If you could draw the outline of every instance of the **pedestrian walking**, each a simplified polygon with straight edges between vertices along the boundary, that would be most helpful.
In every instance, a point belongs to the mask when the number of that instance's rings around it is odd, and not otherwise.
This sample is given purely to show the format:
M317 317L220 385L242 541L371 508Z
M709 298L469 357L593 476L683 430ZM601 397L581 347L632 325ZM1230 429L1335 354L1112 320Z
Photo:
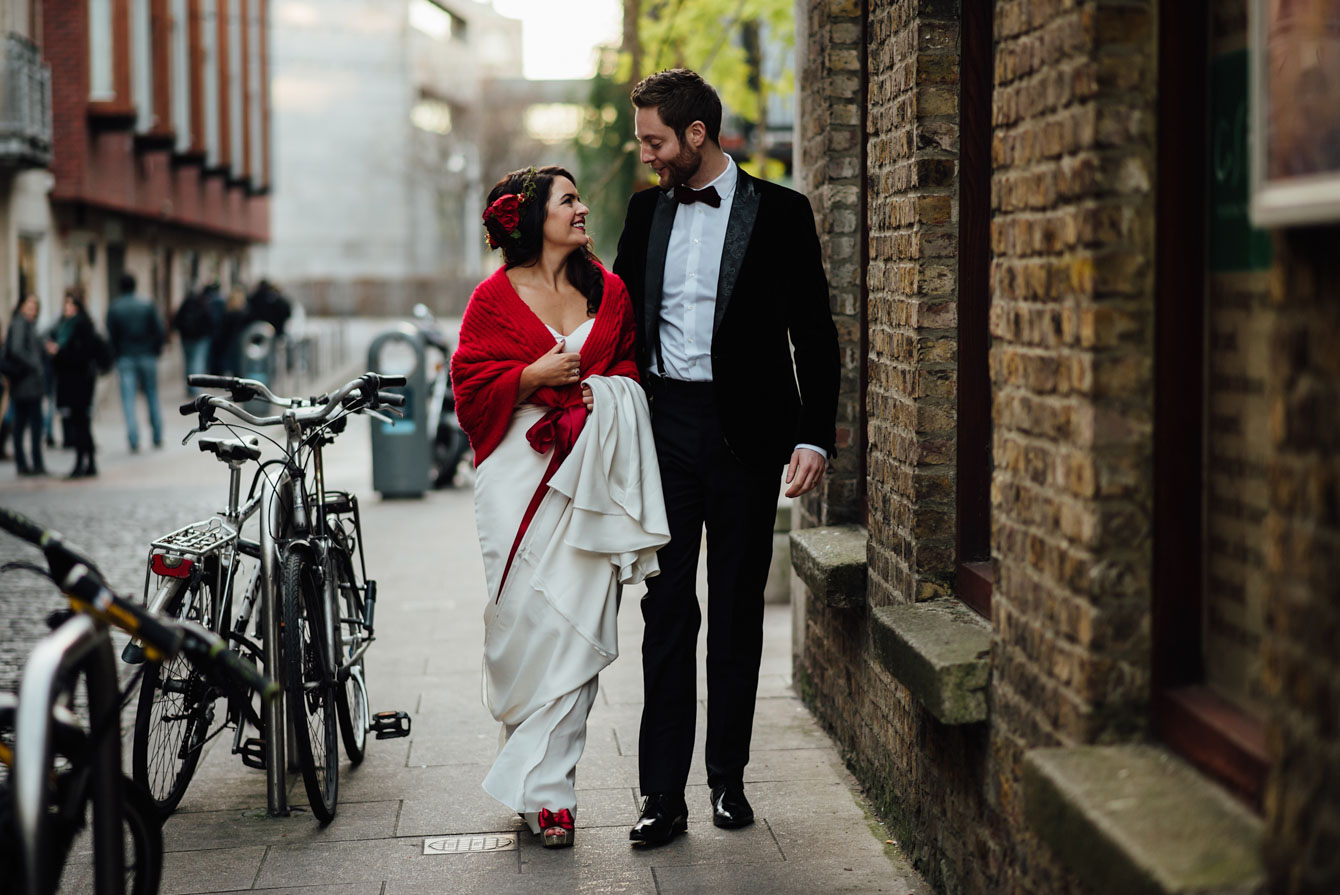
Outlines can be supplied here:
M685 787L689 777L696 718L696 648L701 618L695 586L702 534L706 530L708 558L708 616L706 769L715 826L746 827L755 817L744 792L763 640L764 590L771 559L776 506L783 467L790 497L805 493L821 479L834 446L839 373L838 343L812 210L804 195L748 175L718 145L722 106L715 90L694 72L679 69L648 76L631 93L642 160L657 174L660 188L639 192L631 198L613 269L628 285L639 321L639 365L648 394L671 535L641 605L645 626L643 661L645 698L639 739L639 777L644 806L629 839L642 844L661 844L687 829Z
M54 429L55 417L57 416L55 391L56 381L51 357L45 350L42 355L43 359L43 373L46 391L43 397L43 420L42 425L45 443L48 449L55 447ZM53 337L54 332L59 320L43 333L42 340L44 344ZM70 448L68 434L62 431L62 447Z
M242 335L252 319L249 310L246 293L240 286L234 286L230 291L214 335L214 342L211 351L217 359L215 371L218 375L240 376L242 364Z
M172 326L179 336L183 358L183 370L188 382L191 375L209 373L209 358L213 327L211 313L205 291L193 288L187 294L173 317ZM188 386L191 395L199 394L200 389Z
M490 711L502 725L499 751L482 787L521 816L546 847L571 847L575 838L576 766L585 746L587 718L597 694L599 673L617 656L617 608L621 585L637 583L656 570L655 550L668 538L645 397L636 381L634 319L625 287L590 255L585 228L586 212L570 173L558 167L546 167L507 174L492 189L483 217L490 246L501 247L505 264L476 288L466 309L451 370L459 418L474 447L476 520L488 585L485 619L485 698Z
M162 447L163 428L158 393L157 362L165 337L163 322L152 302L136 293L136 278L127 272L120 277L118 297L112 301L107 313L106 327L117 370L130 451L137 452L140 444L136 410L137 394L143 393L148 409L154 447Z
M68 289L64 297L62 318L54 328L52 338L46 345L55 373L55 402L63 421L63 431L76 452L76 463L68 478L96 477L95 447L91 425L91 415L97 375L97 359L110 350L98 335L78 293Z
M266 279L262 279L247 298L250 317L254 320L262 320L271 324L274 329L276 337L283 337L287 323L292 314L292 305L288 298L276 287Z
M42 449L42 399L46 392L42 346L36 326L40 305L37 296L30 294L22 300L14 316L5 341L4 365L11 391L11 402L14 414L13 433L14 454L18 475L46 475ZM23 444L25 433L29 435L31 446L31 459L25 452Z

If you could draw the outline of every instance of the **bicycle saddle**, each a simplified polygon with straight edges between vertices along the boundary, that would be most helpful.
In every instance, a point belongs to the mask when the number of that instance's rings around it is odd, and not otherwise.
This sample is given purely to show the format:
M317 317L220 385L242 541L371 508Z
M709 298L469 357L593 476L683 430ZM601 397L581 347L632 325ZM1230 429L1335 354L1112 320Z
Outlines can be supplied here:
M260 457L259 438L251 437L244 441L234 438L200 438L198 442L200 450L213 453L222 461L233 462L255 460Z

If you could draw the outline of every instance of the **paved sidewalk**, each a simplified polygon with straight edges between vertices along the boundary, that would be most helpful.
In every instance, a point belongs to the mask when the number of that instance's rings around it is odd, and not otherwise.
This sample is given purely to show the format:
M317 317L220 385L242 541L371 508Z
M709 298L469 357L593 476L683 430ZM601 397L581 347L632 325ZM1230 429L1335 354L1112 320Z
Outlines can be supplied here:
M378 580L377 641L367 660L373 710L404 709L413 713L413 735L405 740L369 741L366 761L356 769L342 764L338 816L323 828L308 813L300 780L289 786L293 817L272 819L265 814L264 773L242 767L222 737L214 742L178 812L166 825L165 893L223 892L244 889L315 893L516 892L749 893L875 892L923 895L929 891L864 809L833 745L791 691L789 606L769 606L753 754L745 782L759 821L743 831L722 831L712 827L701 754L705 713L700 711L689 833L656 850L630 847L626 834L637 814L637 732L641 703L639 592L627 592L620 622L621 656L602 676L600 695L590 718L588 744L578 768L577 838L573 850L545 851L512 813L479 788L496 746L497 727L480 702L483 572L474 533L472 496L468 488L428 494L423 500L382 501L371 494L367 452L358 449L329 464L328 479L362 489L370 573ZM517 844L512 850L425 855L426 837L466 835ZM359 447L368 443L363 432L350 432L343 440Z
M213 740L178 812L164 826L167 853L162 890L167 895L263 890L272 893L397 895L404 893L826 893L929 894L929 890L866 810L839 753L792 691L790 607L769 605L752 758L745 785L759 820L746 830L722 831L712 826L702 759L705 712L701 707L689 805L689 833L658 849L632 848L626 836L638 813L637 736L641 697L639 588L625 593L620 622L621 657L602 675L584 757L578 767L577 845L569 850L545 851L512 813L479 788L496 748L497 727L480 700L484 576L475 533L470 487L427 494L422 500L383 501L372 491L368 429L359 419L327 454L327 483L362 495L369 573L379 581L378 638L366 659L373 710L404 709L413 714L413 735L405 739L368 742L367 759L358 769L342 763L338 815L324 828L310 815L299 775L290 774L291 817L267 816L264 772L246 768L230 752L231 730ZM193 447L179 448L184 419L172 417L168 447L131 456L116 444L119 413L104 416L103 477L89 482L22 481L0 474L0 485L20 506L75 518L79 501L126 501L139 481L181 491L216 472ZM449 836L512 847L485 852L425 853L426 840ZM62 891L89 891L76 872ZM128 588L137 585L135 570L123 571Z

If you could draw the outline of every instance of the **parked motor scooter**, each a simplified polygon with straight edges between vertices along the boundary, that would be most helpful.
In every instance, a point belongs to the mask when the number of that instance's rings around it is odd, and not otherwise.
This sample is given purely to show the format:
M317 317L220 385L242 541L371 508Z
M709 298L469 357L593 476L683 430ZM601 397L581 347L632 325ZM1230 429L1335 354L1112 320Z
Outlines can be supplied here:
M414 322L429 348L436 350L437 354L427 401L428 423L426 430L433 438L431 457L430 480L434 488L451 487L455 482L459 465L469 450L468 440L456 417L454 394L450 380L451 345L440 325L427 306L419 302L413 309Z

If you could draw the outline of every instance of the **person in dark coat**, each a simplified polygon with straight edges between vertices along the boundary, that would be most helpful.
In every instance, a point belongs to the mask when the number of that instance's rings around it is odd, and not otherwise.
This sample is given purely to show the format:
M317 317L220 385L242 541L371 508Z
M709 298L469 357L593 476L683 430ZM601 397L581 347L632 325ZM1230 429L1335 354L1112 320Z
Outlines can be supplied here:
M692 766L699 701L696 649L703 620L695 584L704 529L707 543L706 769L714 826L733 830L754 823L754 813L744 793L763 641L764 591L770 565L779 486L783 477L792 498L820 483L835 448L840 371L839 346L813 213L805 196L742 171L718 144L722 109L718 93L696 73L680 69L649 75L631 93L641 160L656 172L660 186L631 196L613 270L626 283L640 324L638 351L641 380L647 388L671 538L658 554L660 569L640 603L645 623L643 646L644 703L639 740L639 782L645 803L629 840L651 846L687 831L686 787Z
M11 390L11 399L14 409L14 452L18 474L22 476L46 474L42 451L42 400L46 392L42 348L36 325L40 305L37 296L30 294L23 299L13 319L5 344L5 354ZM32 456L30 464L22 443L25 432L29 432Z
M136 293L136 278L127 272L120 277L120 295L111 302L107 313L106 329L116 361L129 446L132 453L139 450L139 429L136 414L136 395L142 391L148 405L154 448L162 447L163 427L158 394L158 358L165 340L164 325L153 302Z
M63 429L76 453L76 464L69 478L97 476L94 445L91 428L91 414L97 371L94 360L99 350L99 338L92 321L78 295L71 290L65 293L62 318L53 330L53 337L46 345L55 374L56 405L63 418Z
M235 376L241 374L242 360L242 333L252 320L245 291L240 287L234 287L228 297L222 317L215 331L213 352L218 359L217 374Z

